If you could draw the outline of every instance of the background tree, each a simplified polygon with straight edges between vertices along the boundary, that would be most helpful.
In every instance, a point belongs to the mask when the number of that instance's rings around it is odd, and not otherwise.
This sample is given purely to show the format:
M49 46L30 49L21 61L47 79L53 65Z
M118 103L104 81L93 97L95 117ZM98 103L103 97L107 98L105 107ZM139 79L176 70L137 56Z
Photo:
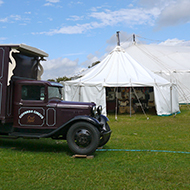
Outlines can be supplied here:
M53 82L57 82L53 79L48 79L47 81Z
M72 79L65 76L63 77L59 77L55 79L48 79L48 81L54 82L58 82L59 83L61 81L68 81Z
M90 68L100 63L100 61L97 61L91 64L93 65L89 66L87 67Z
M56 82L64 81L68 81L71 80L71 77L69 78L65 76L64 77L60 77L56 78Z

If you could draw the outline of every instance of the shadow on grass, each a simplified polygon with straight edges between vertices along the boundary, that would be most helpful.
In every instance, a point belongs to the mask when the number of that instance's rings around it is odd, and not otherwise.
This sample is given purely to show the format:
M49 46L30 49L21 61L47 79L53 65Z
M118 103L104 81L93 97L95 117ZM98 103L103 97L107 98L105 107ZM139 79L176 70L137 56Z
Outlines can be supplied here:
M21 139L14 139L16 140L10 139L0 139L0 148L9 149L18 151L22 151L39 152L52 152L61 153L65 153L69 155L73 155L72 154L68 146L66 141L61 140L43 139L23 139L19 138Z

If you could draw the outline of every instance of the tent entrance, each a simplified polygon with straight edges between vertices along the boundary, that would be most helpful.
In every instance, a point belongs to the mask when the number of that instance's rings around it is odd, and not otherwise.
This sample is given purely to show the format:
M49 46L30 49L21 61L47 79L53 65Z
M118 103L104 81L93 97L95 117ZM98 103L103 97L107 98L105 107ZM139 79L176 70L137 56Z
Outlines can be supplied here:
M116 113L122 114L126 113L133 114L139 112L146 111L152 109L153 109L155 113L155 109L154 96L153 87L107 87L106 90L106 101L107 113L111 113L118 112Z

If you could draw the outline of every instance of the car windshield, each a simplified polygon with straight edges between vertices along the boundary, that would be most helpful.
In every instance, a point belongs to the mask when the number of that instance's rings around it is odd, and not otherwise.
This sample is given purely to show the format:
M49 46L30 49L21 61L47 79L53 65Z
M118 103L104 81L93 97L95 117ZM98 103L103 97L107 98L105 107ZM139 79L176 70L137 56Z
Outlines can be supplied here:
M49 86L48 89L48 99L54 99L52 98L58 99L62 99L62 92L60 87L55 87Z

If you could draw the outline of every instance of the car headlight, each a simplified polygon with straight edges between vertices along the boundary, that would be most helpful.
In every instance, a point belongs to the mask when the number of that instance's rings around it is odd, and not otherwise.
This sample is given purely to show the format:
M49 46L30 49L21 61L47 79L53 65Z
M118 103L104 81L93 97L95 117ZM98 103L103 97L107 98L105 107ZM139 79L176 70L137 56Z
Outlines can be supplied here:
M97 109L98 115L101 115L102 111L102 106L101 105L99 106L98 107Z
M92 108L92 112L93 116L96 116L97 115L97 111L96 106L93 106Z

